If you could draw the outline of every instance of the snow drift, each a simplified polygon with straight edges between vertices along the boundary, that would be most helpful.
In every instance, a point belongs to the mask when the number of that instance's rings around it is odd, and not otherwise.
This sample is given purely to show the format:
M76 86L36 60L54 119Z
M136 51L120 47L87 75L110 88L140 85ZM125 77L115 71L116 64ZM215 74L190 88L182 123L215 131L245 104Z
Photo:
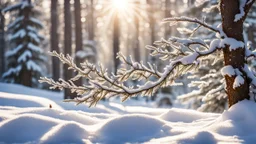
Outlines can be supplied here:
M62 98L61 94L31 89L16 85L6 85L0 84L2 88L6 92L0 92L0 143L63 143L107 143L111 144L120 143L169 143L200 144L205 143L209 144L220 143L254 143L256 140L256 104L252 101L245 100L237 104L222 114L204 113L191 110L179 109L175 108L169 109L161 109L132 105L128 106L127 104L122 105L114 102L108 103L101 102L96 108L89 109L85 106L80 106L78 111L74 104L66 103L61 103ZM13 91L12 87L23 90L21 94L16 94L20 91ZM49 108L49 103L54 104L53 108Z

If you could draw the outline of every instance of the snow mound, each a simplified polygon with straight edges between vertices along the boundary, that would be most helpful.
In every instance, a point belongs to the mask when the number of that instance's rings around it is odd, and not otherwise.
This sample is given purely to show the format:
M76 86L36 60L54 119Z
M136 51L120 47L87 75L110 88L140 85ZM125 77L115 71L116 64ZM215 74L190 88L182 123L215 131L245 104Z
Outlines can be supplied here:
M202 131L200 132L191 134L190 136L190 134L186 134L186 136L179 140L177 140L178 143L187 144L216 144L216 140L213 134L207 131Z
M66 123L60 124L54 127L48 132L40 139L41 143L45 143L49 144L51 143L55 144L60 143L84 143L83 139L87 138L88 136L88 132L85 130L86 128L79 124L74 122L68 122Z
M57 125L60 121L57 120L52 118L33 114L24 114L8 120L6 120L0 123L0 138L1 142L6 143L22 143L34 141L38 140L43 134L50 130L53 126Z
M256 111L256 106L255 102L246 100L245 100L236 104L222 114L208 129L210 129L215 132L222 135L229 136L235 136L239 138L244 140L244 143L249 143L253 141L256 141L256 128L255 130L256 124L256 116L255 109Z
M106 144L127 143L173 143L192 144L239 143L254 144L256 140L256 106L255 102L246 100L240 102L236 104L222 114L203 113L192 110L178 109L166 109L154 108L138 104L126 105L122 105L112 101L112 103L102 102L95 108L90 109L83 105L76 107L71 103L63 103L61 93L52 92L40 90L30 89L22 86L14 85L14 87L9 84L5 85L0 83L0 90L11 91L10 93L0 92L0 143L55 143L102 143ZM53 106L49 109L49 102ZM10 94L19 92L23 94ZM78 109L83 111L73 111Z
M210 117L215 117L219 116L219 114L205 113L199 112L192 110L178 109L172 108L172 109L165 113L164 113L161 115L160 116L161 119L171 122L179 122L190 123L197 120L206 118L208 119Z
M46 116L57 119L68 121L73 121L86 125L90 125L95 124L100 121L99 120L95 118L92 118L88 116L80 114L76 111L65 111L56 109L42 108L36 108L21 112L18 114L27 113L36 114Z
M23 95L19 95L17 94L15 95L3 92L0 92L0 105L3 106L7 106L24 107L49 107L50 103L54 108L59 109L63 109L53 101L45 98L39 97L34 97Z
M170 132L170 127L165 124L165 122L159 119L145 115L137 114L135 115L127 115L115 118L110 120L103 125L96 133L96 139L97 139L101 138L100 143L123 143L132 142L130 143L139 142L143 142L151 139L152 138L156 138L164 135L168 135Z

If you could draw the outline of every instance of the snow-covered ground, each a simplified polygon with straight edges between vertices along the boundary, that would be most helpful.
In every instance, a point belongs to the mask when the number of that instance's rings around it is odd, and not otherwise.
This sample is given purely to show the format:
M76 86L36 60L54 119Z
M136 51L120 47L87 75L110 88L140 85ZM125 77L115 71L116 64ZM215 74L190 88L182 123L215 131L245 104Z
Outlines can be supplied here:
M154 108L154 106L141 102L129 101L123 104L113 101L109 103L105 102L101 102L95 107L89 108L85 105L74 106L74 103L62 103L62 93L51 92L33 89L18 85L0 83L0 143L57 143L103 143L116 144L129 142L132 143L171 143L192 144L196 143L201 144L226 143L255 143L256 139L256 104L252 101L243 101L237 104L227 111L222 114L203 113L195 111L175 108L169 109ZM51 104L52 108L48 108Z

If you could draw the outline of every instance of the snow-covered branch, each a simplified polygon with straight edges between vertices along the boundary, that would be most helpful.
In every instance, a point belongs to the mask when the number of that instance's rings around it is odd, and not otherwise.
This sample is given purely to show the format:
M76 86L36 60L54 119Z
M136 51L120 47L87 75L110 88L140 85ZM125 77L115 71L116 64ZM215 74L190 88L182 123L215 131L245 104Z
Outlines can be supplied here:
M193 19L193 18L184 17L183 15L183 17L179 17L167 18L162 21L166 22L170 22L174 23L181 22L189 22L198 24L210 30L215 32L220 33L219 30L211 26L204 22L199 20L196 18Z
M208 55L212 53L219 48L216 46L203 51L196 50L192 52L191 51L183 52L175 47L177 57L171 59L170 64L165 67L163 73L160 73L155 66L152 66L149 62L147 66L142 63L134 62L131 57L129 60L120 53L118 54L118 58L121 60L124 67L118 69L117 74L112 74L110 77L106 69L105 69L100 65L94 65L87 62L81 63L81 68L77 66L74 62L73 58L68 55L66 56L53 52L51 54L59 58L63 63L68 65L70 70L71 68L79 73L75 77L68 81L61 80L56 82L51 79L45 78L41 78L40 82L45 82L53 86L50 88L57 88L61 89L66 88L70 89L75 92L79 95L85 95L82 97L78 97L72 100L66 100L69 101L73 101L79 104L84 102L90 104L90 106L95 105L99 100L103 98L107 98L115 96L120 96L124 101L130 97L138 95L152 96L159 88L164 87L171 85L174 79L178 76L189 70L195 66L199 63L199 58ZM178 43L183 44L187 46L193 43L206 46L202 41L197 41L193 40L189 41L183 40L176 38L176 40L172 39L165 42L174 43ZM147 79L147 81L144 85L140 85L135 87L129 87L125 85L125 82L130 79L136 80ZM76 86L73 82L82 77L88 79L88 83L83 86ZM178 52L182 52L184 54L178 56ZM151 77L157 77L157 79L152 80Z

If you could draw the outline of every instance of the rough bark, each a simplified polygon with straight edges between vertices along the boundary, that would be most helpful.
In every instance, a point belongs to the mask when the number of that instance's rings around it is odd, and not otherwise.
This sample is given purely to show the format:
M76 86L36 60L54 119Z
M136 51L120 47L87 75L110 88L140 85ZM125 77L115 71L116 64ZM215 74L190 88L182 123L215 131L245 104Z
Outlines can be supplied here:
M118 14L115 14L114 20L113 35L113 57L114 67L114 71L116 74L119 65L119 61L115 58L117 57L117 53L118 53L120 49L119 47L120 43L120 38L119 40L120 34L120 30L119 19Z
M227 37L236 39L236 40L244 42L243 33L243 23L246 16L250 8L251 7L247 5L245 8L245 16L240 20L236 22L234 21L235 17L235 15L239 13L240 12L239 7L239 0L221 0L220 3L220 7L222 19L222 26L223 30L227 36ZM244 73L243 77L245 81L240 87L234 89L233 86L234 81L236 76L228 77L230 76L225 76L226 84L226 92L228 96L229 106L230 107L239 101L246 99L249 99L249 82L247 77ZM246 63L245 58L245 48L238 48L234 50L230 51L229 46L230 45L226 45L226 46L223 50L224 55L224 59L225 65L230 65L234 68L238 68L241 72L244 65Z
M65 26L64 31L64 53L67 54L71 55L72 51L72 34L71 19L70 2L70 0L65 0L64 3L64 22ZM63 75L64 73L64 79L67 80L71 79L73 75L72 71L70 70L68 70L68 66L66 65L64 65L64 70ZM72 99L76 96L74 96L69 89L65 89L64 95L64 99Z
M82 34L81 19L81 7L80 0L75 0L74 4L75 8L74 10L75 18L75 36L76 40L75 38L76 49L76 53L80 51L82 51ZM76 64L79 65L82 61L82 59L76 56ZM82 84L82 79L80 79L76 81L76 84L81 86Z
M51 0L51 42L50 40L51 44L51 51L55 51L59 53L60 50L59 49L58 42L59 44L58 33L58 14L57 10L58 0ZM52 58L52 77L54 80L58 80L60 77L60 63L58 59L59 58L54 57L50 57Z

